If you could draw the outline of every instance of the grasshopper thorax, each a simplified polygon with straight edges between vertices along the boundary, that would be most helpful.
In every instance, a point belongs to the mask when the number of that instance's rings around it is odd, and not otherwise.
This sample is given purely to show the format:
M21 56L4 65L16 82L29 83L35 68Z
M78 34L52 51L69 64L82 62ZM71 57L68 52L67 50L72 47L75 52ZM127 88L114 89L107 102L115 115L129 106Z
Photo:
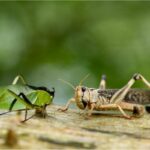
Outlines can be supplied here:
M85 109L87 106L89 102L89 93L88 88L87 88L83 86L77 86L75 89L75 98L77 106L81 109Z

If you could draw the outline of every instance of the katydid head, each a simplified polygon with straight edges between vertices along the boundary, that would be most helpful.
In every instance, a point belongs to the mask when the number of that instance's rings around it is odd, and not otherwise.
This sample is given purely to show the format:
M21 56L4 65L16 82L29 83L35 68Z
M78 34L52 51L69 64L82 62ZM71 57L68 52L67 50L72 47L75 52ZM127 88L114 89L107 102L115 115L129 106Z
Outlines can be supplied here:
M55 90L53 87L52 90L47 89L49 88L44 87L40 87L38 90L38 99L40 99L40 104L39 102L40 107L36 108L36 112L35 112L37 116L46 117L47 115L47 111L46 110L47 106L51 104L53 100L55 94Z
M52 87L52 90L47 89L49 88L44 88L43 91L47 92L49 94L49 98L47 99L50 99L46 102L49 102L45 104L45 108L46 110L46 106L50 104L51 104L52 101L55 95L55 89L56 88Z
M52 87L52 90L50 90L46 88L46 90L44 90L50 94L50 96L54 97L55 95L55 89L56 88Z

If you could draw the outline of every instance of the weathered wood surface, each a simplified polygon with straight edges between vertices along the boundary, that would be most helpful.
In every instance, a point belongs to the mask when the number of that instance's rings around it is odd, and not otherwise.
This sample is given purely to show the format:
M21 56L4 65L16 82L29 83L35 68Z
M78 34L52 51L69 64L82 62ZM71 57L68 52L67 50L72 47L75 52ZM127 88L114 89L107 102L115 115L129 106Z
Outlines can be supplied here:
M106 150L111 149L145 149L150 149L150 114L146 114L141 118L134 118L131 120L125 119L120 117L116 117L104 114L97 114L93 115L91 119L86 119L84 115L80 113L78 109L71 109L66 112L60 112L56 110L60 107L59 106L53 105L48 107L48 114L49 116L45 119L37 118L35 117L27 121L26 123L22 124L19 123L16 113L12 113L7 115L0 116L0 149L7 148L7 149L11 148L18 149L80 149L78 148L85 149L102 149ZM6 134L8 129L12 129L17 135L18 140L18 144L14 145L14 147L9 147L5 142ZM32 111L29 113L33 113Z

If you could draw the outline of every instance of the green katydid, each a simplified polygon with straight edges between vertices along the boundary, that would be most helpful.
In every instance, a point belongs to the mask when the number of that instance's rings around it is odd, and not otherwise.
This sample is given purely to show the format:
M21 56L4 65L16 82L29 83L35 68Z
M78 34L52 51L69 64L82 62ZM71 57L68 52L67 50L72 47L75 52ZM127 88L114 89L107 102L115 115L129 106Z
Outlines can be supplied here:
M54 87L52 91L45 87L38 87L32 86L27 84L22 76L18 75L13 81L11 85L0 87L0 109L6 109L10 111L2 113L0 115L8 113L14 110L25 110L25 119L24 121L28 120L30 118L27 118L27 111L31 109L35 109L36 113L42 115L44 118L46 115L46 107L51 104L54 97L55 91ZM17 84L19 80L23 83L21 84ZM32 117L31 115L30 119Z

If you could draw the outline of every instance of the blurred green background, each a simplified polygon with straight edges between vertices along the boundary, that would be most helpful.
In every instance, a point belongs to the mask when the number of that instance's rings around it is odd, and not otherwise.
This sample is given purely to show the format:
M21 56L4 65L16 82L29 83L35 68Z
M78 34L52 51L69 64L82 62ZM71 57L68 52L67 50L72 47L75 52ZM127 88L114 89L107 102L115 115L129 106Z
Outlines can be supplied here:
M86 74L90 73L90 77L84 82L84 85L92 87L98 87L101 75L102 74L107 74L108 88L120 88L128 81L135 72L141 72L146 78L150 80L150 8L150 2L78 2L45 2L0 2L0 85L10 84L15 76L21 73L29 83L38 86L42 85L50 88L54 86L56 89L56 93L55 102L60 104L65 102L74 94L71 88L57 80L60 78L67 80L76 85ZM143 83L138 86L144 87Z

